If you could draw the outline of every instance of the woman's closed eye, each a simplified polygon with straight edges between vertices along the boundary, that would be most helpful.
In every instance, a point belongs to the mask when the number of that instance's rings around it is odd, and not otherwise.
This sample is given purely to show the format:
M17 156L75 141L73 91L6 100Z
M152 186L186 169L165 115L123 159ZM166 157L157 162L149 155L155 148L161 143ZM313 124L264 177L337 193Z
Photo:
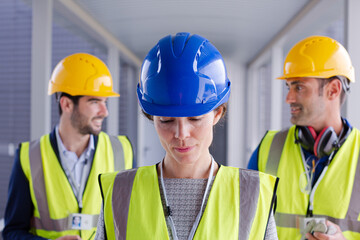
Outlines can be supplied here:
M172 118L161 118L159 119L161 123L170 123L174 121L174 119Z

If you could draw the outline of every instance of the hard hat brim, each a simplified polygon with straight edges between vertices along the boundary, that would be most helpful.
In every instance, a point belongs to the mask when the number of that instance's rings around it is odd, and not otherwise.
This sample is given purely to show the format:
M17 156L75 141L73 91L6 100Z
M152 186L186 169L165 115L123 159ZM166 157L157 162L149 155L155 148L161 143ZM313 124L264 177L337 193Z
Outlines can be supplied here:
M330 78L338 75L340 74L336 74L334 71L331 71L327 72L322 72L314 73L314 72L299 74L293 74L283 75L279 77L278 77L275 79L284 80L292 78ZM355 81L355 77L353 72L352 72L348 74L342 74L342 76L346 77L350 82L354 83Z
M92 91L86 90L82 90L70 88L62 85L53 84L50 80L50 83L48 89L48 95L51 95L57 92L63 92L68 94L72 96L88 96L107 97L118 97L121 95L113 91L98 91L90 90Z
M140 105L144 112L148 114L153 116L174 117L190 117L203 115L208 113L214 110L222 104L228 101L230 94L230 88L227 88L220 100L216 100L206 103L202 104L202 103L197 104L185 105L162 105L153 103L149 103L149 102L142 99L142 95L138 87L137 91L138 99Z

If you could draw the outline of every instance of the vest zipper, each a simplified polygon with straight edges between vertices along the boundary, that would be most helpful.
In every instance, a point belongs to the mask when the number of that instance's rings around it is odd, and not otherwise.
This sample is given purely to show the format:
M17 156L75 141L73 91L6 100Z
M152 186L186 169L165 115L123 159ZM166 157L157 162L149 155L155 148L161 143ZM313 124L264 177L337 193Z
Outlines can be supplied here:
M83 206L82 204L82 200L80 200L79 203L79 214L81 214ZM79 234L82 239L82 232L83 231L79 230Z
M313 217L313 212L310 208L310 199L308 204L306 217Z

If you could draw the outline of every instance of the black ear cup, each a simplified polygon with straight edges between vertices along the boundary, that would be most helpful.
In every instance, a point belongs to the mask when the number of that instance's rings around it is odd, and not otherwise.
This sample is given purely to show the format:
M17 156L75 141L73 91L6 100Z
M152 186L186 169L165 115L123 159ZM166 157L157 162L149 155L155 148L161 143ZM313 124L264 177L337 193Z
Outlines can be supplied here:
M298 126L297 127L297 131L296 129L295 134L298 136L295 136L297 142L301 144L301 145L306 151L313 152L313 146L314 146L317 135L315 131L312 127Z
M329 156L338 146L339 141L336 133L332 127L328 127L324 128L318 136L315 131L312 127L301 126L297 126L297 131L295 132L296 136L296 141L300 143L301 145L306 151L313 152L316 157L320 158L325 156Z
M319 158L326 156L329 156L338 146L338 137L333 128L331 127L326 127L328 128L324 128L318 136L315 142L314 149L314 154Z

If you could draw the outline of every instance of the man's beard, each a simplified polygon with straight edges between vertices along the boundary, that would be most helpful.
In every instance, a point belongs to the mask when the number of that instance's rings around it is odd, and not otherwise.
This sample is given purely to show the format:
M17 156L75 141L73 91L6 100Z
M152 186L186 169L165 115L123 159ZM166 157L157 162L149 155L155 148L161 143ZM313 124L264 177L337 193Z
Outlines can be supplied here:
M97 135L100 133L101 129L101 128L98 130L96 130L90 126L87 122L87 120L79 111L77 107L75 107L73 112L71 116L71 125L79 131L79 133L85 135L90 134ZM95 117L92 119L103 119L103 117Z
M291 116L290 120L292 124L299 125L303 125L304 123L304 118L303 120L304 116L303 107L301 104L290 104L290 107L296 107L300 109L300 111L296 114L291 114Z

